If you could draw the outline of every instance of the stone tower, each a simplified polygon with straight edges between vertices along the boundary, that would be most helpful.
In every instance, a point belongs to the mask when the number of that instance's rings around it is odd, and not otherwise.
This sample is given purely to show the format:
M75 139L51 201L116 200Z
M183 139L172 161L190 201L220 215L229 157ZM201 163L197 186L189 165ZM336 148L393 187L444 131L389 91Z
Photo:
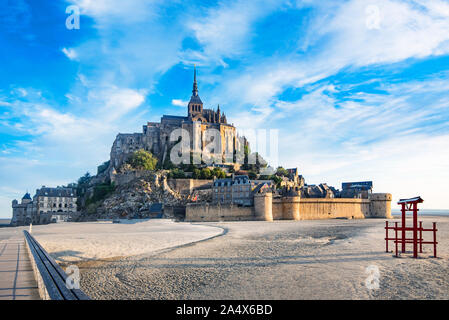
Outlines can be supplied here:
M272 206L272 193L270 192L264 192L262 193L255 193L254 196L254 206L255 216L256 220L267 221L273 221Z
M198 115L202 115L203 113L203 103L200 98L198 94L198 88L196 76L196 67L194 67L194 80L193 84L192 95L188 105L188 117L193 118Z
M282 199L283 219L288 220L300 220L300 197L297 193L296 195L292 194L290 195L284 196Z
M391 207L392 195L388 193L374 193L369 196L370 203L369 214L368 218L379 218L390 219L392 218L391 211Z

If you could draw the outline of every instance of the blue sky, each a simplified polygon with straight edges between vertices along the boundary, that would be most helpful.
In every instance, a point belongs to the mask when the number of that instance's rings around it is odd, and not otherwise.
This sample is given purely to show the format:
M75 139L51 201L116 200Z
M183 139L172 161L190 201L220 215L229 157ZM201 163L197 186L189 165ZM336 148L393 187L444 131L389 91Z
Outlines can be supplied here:
M96 173L96 166L108 159L111 145L118 132L140 132L145 121L158 121L162 114L184 115L191 90L193 64L197 64L200 95L207 108L219 106L238 128L279 129L279 162L286 167L297 166L310 184L326 182L337 187L344 181L374 180L375 192L391 192L395 199L420 195L425 199L424 208L449 208L446 201L449 173L449 1L426 0L273 1L269 0L239 1L154 1L84 0L58 1L1 0L0 5L0 217L10 217L10 201L43 185L53 186L71 183L87 171ZM81 12L79 30L68 30L65 24L68 5L77 5Z

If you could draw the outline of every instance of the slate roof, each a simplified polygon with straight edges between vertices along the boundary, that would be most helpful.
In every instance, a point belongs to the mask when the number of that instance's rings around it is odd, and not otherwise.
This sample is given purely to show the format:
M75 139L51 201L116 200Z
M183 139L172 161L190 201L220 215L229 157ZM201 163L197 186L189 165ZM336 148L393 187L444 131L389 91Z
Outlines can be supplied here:
M192 95L189 103L198 104L203 104L203 103L199 96L198 95L194 96L196 95Z
M166 119L171 120L169 119L176 120L188 120L188 117L179 116L167 115L163 115L163 117L161 118Z
M36 196L59 197L76 197L76 190L71 188L54 188L44 187L42 188L37 190L36 192Z
M32 199L29 193L28 192L23 196L22 200L27 200L25 199L29 200L33 200Z

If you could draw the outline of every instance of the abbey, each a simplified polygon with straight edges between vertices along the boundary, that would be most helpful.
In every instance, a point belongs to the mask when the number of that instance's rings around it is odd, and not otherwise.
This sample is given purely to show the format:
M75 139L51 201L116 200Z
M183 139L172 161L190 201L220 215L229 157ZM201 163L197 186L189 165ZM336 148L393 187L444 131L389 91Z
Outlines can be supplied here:
M203 151L208 143L212 141L205 132L210 129L215 129L219 136L219 140L214 142L218 150L213 150L217 154L221 154L224 160L223 163L228 163L233 162L233 156L236 150L242 150L246 140L237 136L236 129L233 125L227 123L226 115L222 113L218 105L217 110L203 109L203 103L198 93L198 86L196 76L196 69L194 69L194 75L192 95L187 106L187 116L183 116L163 115L160 122L149 122L143 126L142 133L124 134L118 134L112 146L110 157L110 169L118 169L125 162L130 153L142 149L150 152L159 158L163 163L169 155L170 150L175 144L179 142L179 136L174 133L176 129L184 129L188 134L188 140L190 147L190 151L195 154Z

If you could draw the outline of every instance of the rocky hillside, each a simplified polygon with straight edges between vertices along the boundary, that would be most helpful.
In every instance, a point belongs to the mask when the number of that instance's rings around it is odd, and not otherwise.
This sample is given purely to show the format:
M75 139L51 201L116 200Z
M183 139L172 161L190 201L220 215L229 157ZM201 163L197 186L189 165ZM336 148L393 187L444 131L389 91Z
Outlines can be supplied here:
M180 194L172 189L167 182L167 171L162 170L153 172L142 172L128 179L123 179L116 185L114 190L108 194L101 200L88 205L81 216L79 220L95 219L135 217L143 218L150 217L149 209L153 203L162 203L166 206L182 206L193 201L198 201L209 200L211 193L199 191L189 195Z

